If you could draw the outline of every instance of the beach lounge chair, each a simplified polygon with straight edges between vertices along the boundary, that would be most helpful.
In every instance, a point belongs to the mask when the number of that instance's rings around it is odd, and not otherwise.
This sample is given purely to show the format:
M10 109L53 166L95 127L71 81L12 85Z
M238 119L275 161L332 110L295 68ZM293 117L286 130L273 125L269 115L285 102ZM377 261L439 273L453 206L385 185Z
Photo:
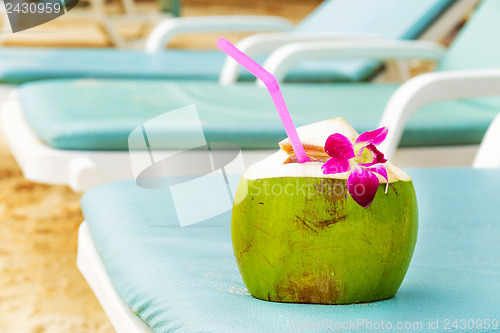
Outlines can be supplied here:
M123 13L110 15L103 0L88 0L88 8L71 3L64 4L66 11L62 6L57 8L57 11L67 12L67 15L59 16L57 20L73 21L78 19L92 22L100 27L108 38L112 45L118 48L132 47L137 44L137 40L129 41L124 39L117 30L117 24L127 22L125 23L154 24L172 17L172 15L178 16L178 9L179 5L177 0L173 0L172 8L177 9L175 13L139 13L133 0L120 0L119 4L123 9ZM7 14L7 8L0 9L3 28L3 32L0 36L0 45L4 45L15 44L29 47L34 45L29 44L30 39L25 36L19 41L15 41L16 37L8 33L13 30L12 23L17 30L22 27L29 29L34 22L26 22L19 24L19 22L11 22ZM43 36L37 35L36 31L33 36L43 40ZM74 47L74 42L69 42L67 46ZM15 13L10 6L9 13ZM31 33L25 31L22 35L27 35ZM40 41L35 41L36 45L40 45ZM95 44L90 44L95 47Z
M500 305L500 287L498 259L500 230L498 196L500 160L494 164L487 157L494 157L490 150L488 156L478 157L479 166L487 165L496 169L449 168L408 170L416 190L419 209L419 231L418 242L409 271L399 291L394 298L374 303L341 306L275 303L254 299L248 292L240 277L233 255L230 230L230 211L207 221L184 228L178 227L174 203L168 191L140 189L133 181L109 183L95 188L84 194L81 201L84 220L79 230L77 266L94 292L117 332L248 332L287 332L308 327L309 331L346 330L353 325L358 332L373 332L375 327L384 332L392 330L418 332L448 331L452 326L497 331ZM484 148L500 146L500 115L483 141Z
M230 141L242 148L248 165L276 148L276 143L284 136L282 126L267 92L246 82L222 87L215 83L139 81L83 81L59 81L29 84L22 87L17 98L4 105L2 112L3 130L10 147L26 178L34 181L53 184L69 184L74 190L85 190L104 182L132 178L134 174L131 168L127 137L140 124L164 113L194 103L202 120L206 138L210 142ZM453 100L430 104L419 110L407 125L402 140L403 147L393 159L401 165L469 165L486 128L498 111L497 100ZM374 128L380 121L385 105L399 86L383 84L283 84L282 89L293 118L297 126L341 115L360 132ZM439 63L443 70L474 68L491 68L499 66L497 44L488 42L496 35L500 14L500 3L486 0ZM422 42L386 42L376 50L385 52L387 57L403 55L437 57L443 53L440 47ZM180 129L178 124L172 124L169 128L163 128L162 133L174 129L175 137L165 137L155 149L176 150L194 134L187 128ZM432 78L455 74L445 71L434 72ZM474 73L479 88L484 73ZM476 97L484 94L476 89L474 94L454 97ZM434 99L426 97L425 102L429 103ZM145 156L148 152L133 152ZM430 96L438 100L431 92Z
M297 26L292 26L286 19L269 16L236 16L184 17L167 20L157 26L148 39L145 51L135 50L93 49L62 49L4 48L0 50L0 82L13 84L42 79L72 77L70 78L90 77L217 80L226 57L217 50L184 50L164 49L169 40L176 35L184 33L219 31L282 31L287 33L280 35L271 34L268 38L264 35L251 39L252 48L268 54L274 48L294 40L314 39L319 40L360 36L371 37L375 35L398 39L413 39L425 34L430 38L438 38L442 33L451 29L464 14L464 9L470 9L478 0L408 0L404 2L397 0L383 0L375 2L368 0L327 0ZM369 60L359 60L336 63L324 62L318 67L317 62L301 64L288 75L292 79L328 79L357 81L370 78L378 67L379 63Z

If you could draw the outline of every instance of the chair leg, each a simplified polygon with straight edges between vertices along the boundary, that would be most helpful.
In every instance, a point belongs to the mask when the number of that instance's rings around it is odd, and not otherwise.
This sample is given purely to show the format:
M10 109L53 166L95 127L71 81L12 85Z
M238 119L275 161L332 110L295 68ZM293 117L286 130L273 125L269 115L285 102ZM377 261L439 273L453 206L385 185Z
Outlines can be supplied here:
M479 150L475 158L473 165L474 168L500 168L500 148L499 150L500 142L500 115L497 115L488 129L485 135L482 140Z
M76 158L70 162L70 167L69 184L72 189L76 191L84 191L96 186L103 182L103 178L97 166L90 160L82 158Z

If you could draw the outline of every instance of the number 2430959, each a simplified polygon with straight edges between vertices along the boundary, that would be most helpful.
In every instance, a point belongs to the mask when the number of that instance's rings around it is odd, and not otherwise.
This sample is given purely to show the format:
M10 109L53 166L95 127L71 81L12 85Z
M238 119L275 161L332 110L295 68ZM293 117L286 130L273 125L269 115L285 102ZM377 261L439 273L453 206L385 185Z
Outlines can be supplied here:
M7 14L14 14L12 13L20 14L18 13L26 14L30 13L33 14L38 13L42 14L43 13L47 14L56 13L60 13L63 9L61 3L37 3L31 2L33 3L20 3L14 4L6 2L5 3Z
M456 320L445 319L443 322L443 329L447 330L456 329L479 329L477 330L486 329L499 329L499 321L496 319L454 319Z

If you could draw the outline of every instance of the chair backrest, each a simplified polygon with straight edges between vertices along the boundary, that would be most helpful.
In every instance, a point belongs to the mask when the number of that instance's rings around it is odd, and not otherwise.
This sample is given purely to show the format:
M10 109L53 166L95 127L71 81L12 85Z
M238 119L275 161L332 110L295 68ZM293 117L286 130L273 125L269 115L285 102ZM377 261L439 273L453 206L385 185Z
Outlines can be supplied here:
M414 39L424 32L455 0L327 0L295 27L294 31L299 33L322 32L356 33L375 34L388 38L401 39ZM364 80L371 77L380 64L378 61L359 59L354 60L317 61L312 66L305 66L310 68L320 68L329 72L337 73L341 80L356 81Z
M341 0L327 0L305 19L295 27L296 32L350 32L379 34L388 38L409 39L416 38L438 18L455 0Z
M500 34L500 0L483 0L477 9L450 46L446 54L440 63L438 70L454 70L477 69L500 68L500 44L499 40Z
M482 0L477 9L452 43L438 66L438 70L470 70L500 68L500 45L499 41L500 31L500 0ZM500 111L500 97L495 96L467 101L469 103L479 104L483 107L487 107Z

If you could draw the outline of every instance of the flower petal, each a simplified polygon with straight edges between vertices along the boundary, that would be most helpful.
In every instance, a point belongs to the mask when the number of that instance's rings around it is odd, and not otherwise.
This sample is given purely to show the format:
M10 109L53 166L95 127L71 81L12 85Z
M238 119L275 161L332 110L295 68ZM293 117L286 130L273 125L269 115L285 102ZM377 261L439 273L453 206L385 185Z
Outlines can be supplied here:
M378 177L372 172L370 170L359 167L355 167L352 171L347 181L347 188L349 193L356 202L360 205L365 208L369 206L372 202L374 198L378 188L379 182Z
M361 147L370 144L378 145L382 143L385 139L387 135L388 131L388 127L381 127L381 128L371 131L369 131L365 132L358 136L358 137L355 141L354 145L357 147Z
M343 135L338 133L329 136L325 144L325 152L331 157L338 159L344 159L346 160L355 157L352 141Z
M387 159L385 159L384 154L378 150L374 144L370 144L365 147L361 149L359 157L356 158L358 163L362 166L365 167L371 166L376 164L385 163L387 162Z
M332 157L322 165L322 170L324 174L330 174L341 173L346 172L350 170L350 164L348 160L346 159L337 159Z
M389 184L387 169L386 169L385 165L381 164L377 164L370 167L367 169L378 174L385 178L386 182L386 186L385 193L387 193Z

